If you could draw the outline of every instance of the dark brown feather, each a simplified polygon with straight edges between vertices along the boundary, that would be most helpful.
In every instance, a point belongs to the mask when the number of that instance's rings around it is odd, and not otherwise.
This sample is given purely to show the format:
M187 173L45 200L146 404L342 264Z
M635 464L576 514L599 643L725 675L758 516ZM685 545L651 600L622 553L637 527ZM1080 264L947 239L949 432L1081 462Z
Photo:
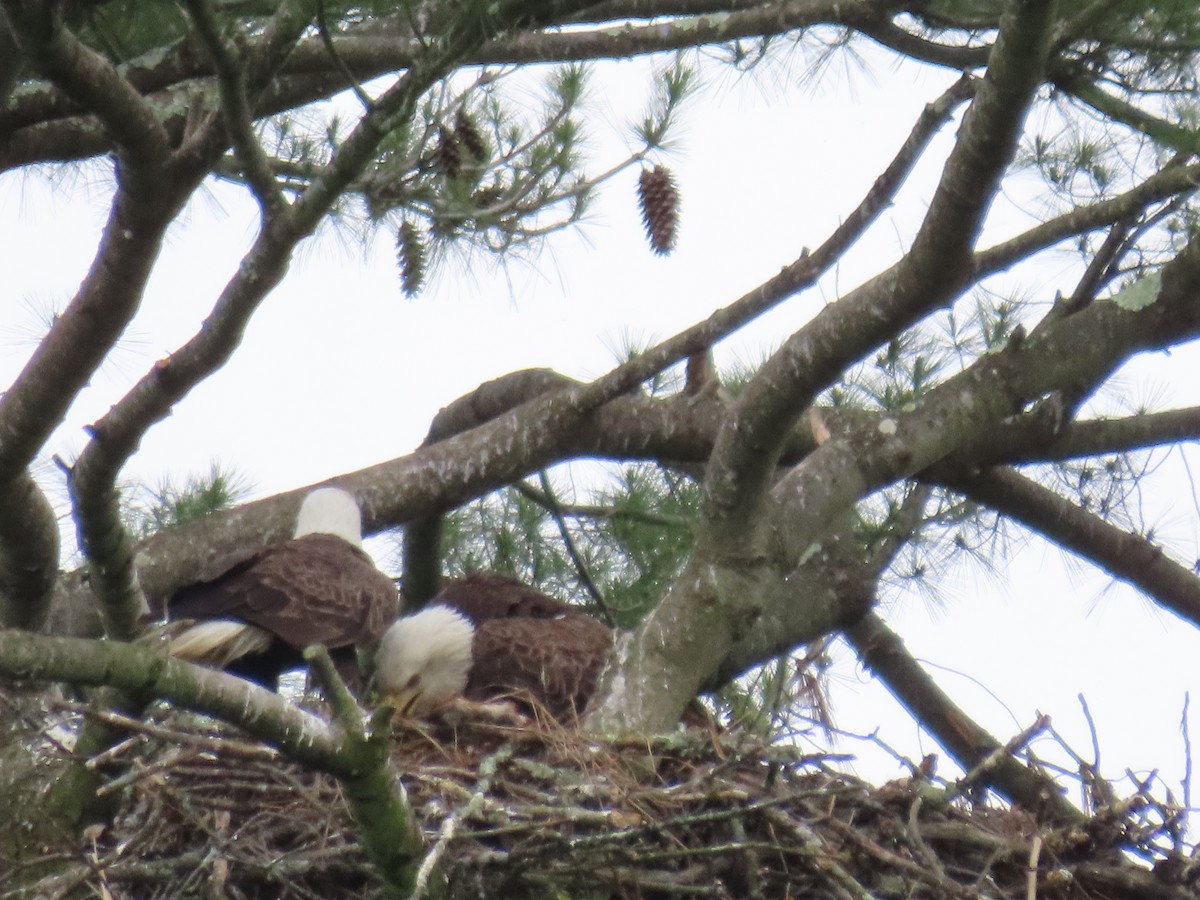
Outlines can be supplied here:
M474 662L464 694L468 699L481 701L508 698L521 702L527 694L559 720L567 721L583 712L594 690L612 642L611 631L600 622L583 613L559 618L514 617L488 620L478 625L472 647Z
M296 650L318 642L331 649L373 644L397 614L397 597L394 583L376 568L367 553L338 537L327 534L312 534L250 552L218 559L195 583L182 587L168 598L166 605L170 619L237 619L263 628Z
M613 640L609 628L577 607L555 600L516 580L496 573L478 572L450 581L430 603L453 607L474 622L473 665L464 695L469 700L513 699L528 705L541 705L558 719L566 721L583 712L594 690Z
M566 615L586 615L579 608L552 598L508 576L492 572L475 572L446 582L441 591L428 603L450 606L460 611L476 624L492 619L518 617L546 619Z

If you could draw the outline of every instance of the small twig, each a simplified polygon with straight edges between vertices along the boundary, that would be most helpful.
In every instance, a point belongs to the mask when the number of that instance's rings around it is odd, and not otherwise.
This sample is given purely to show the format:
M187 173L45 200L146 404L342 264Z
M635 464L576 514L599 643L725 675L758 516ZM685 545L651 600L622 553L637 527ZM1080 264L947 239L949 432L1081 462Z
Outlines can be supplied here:
M800 841L800 848L815 865L830 872L836 880L838 886L849 896L858 900L873 900L872 895L838 863L831 852L826 850L820 837L805 823L793 820L780 810L767 810L763 813L769 822L788 831ZM828 819L831 823L837 820Z
M351 89L362 105L365 111L370 112L374 107L374 102L362 87L360 81L350 70L334 45L328 26L324 0L318 0L316 7L316 21L320 38L323 46L337 69L347 81Z
M141 742L141 738L137 736L131 736L114 744L100 753L88 759L84 764L86 769L93 770L109 765L128 750ZM102 791L103 787L97 790Z
M1042 839L1041 835L1035 835L1032 840L1029 851L1028 862L1026 900L1036 900L1037 892L1037 885L1038 863L1042 846Z
M1025 746L1034 738L1046 730L1050 723L1050 715L1042 714L1031 726L1016 735L1005 744L989 753L957 782L948 795L946 800L951 801L962 795L969 789L982 780L1004 760L1012 758L1018 750Z
M1191 788L1192 774L1192 745L1190 737L1190 725L1189 721L1190 703L1190 692L1185 691L1180 726L1184 747L1184 773L1182 781L1183 803L1183 809L1189 811L1193 809ZM1175 849L1179 852L1183 852L1182 839L1181 835L1175 842Z
M852 826L831 816L824 816L825 821L842 836L881 862L902 872L936 887L941 891L943 896L964 897L977 897L975 892L961 885L937 871L930 872L908 859L887 850Z
M515 751L513 744L505 744L480 763L478 770L479 775L475 791L466 805L443 821L439 829L439 837L433 848L427 853L419 866L410 900L417 900L425 895L429 880L449 845L455 838L459 825L463 820L472 817L485 802L493 780L501 764L510 759Z
M918 854L931 869L935 871L940 878L946 878L945 872L937 856L925 841L921 831L919 816L923 801L921 796L918 792L909 809L907 835Z
M642 510L615 508L609 505L585 504L564 504L560 502L558 507L564 517L578 519L615 520L627 520L632 522L666 528L692 529L694 524L683 517ZM552 500L543 493L525 482L519 481L511 485L516 491L539 505L548 506Z
M220 756L259 760L277 760L280 755L278 751L268 746L212 736L202 735L138 720L113 711L65 700L55 702L55 707L95 719L108 725L139 734L171 742L180 746L194 747ZM125 746L129 742L122 742L89 761L89 766L98 766L119 753L119 747Z
M600 611L607 625L611 628L616 628L616 621L606 599L592 577L586 562L578 549L565 519L561 506L555 494L547 473L543 470L537 474L546 502L544 507L554 520L558 529L565 548L576 570L580 582L587 591Z
M1094 769L1099 770L1100 764L1100 752L1098 734L1095 722L1083 693L1081 692L1077 696L1083 714L1088 726L1093 750L1092 765Z

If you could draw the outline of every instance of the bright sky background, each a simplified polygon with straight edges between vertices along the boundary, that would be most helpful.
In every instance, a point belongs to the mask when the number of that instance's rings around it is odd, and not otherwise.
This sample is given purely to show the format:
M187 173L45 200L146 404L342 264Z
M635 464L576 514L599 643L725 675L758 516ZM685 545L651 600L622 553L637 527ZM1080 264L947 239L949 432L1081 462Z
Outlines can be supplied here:
M303 246L285 283L267 299L233 361L181 403L172 417L154 429L124 474L147 481L205 471L217 459L252 478L256 497L301 486L408 453L420 442L436 410L483 382L520 367L547 366L580 379L602 374L623 346L667 337L732 301L822 239L853 208L899 146L919 113L955 76L898 66L872 53L868 72L836 61L815 87L798 86L806 66L801 57L739 81L725 69L711 72L705 90L685 109L676 152L666 156L683 194L678 252L663 260L648 252L634 196L635 172L626 172L604 191L585 230L560 236L532 263L501 269L481 258L467 271L447 269L414 301L402 296L390 235L364 248L329 230ZM946 583L939 603L912 590L890 592L889 620L959 702L1003 741L1045 711L1082 756L1091 758L1091 741L1076 696L1085 693L1096 722L1105 775L1158 768L1177 790L1186 759L1179 727L1185 692L1199 687L1200 634L1035 537L1018 541L998 574L962 565ZM103 168L53 175L19 173L1 177L0 385L10 382L32 350L48 314L68 301L91 261L110 195ZM237 188L214 184L175 225L132 332L74 407L50 449L68 460L84 445L82 426L100 416L157 359L191 337L254 236L253 207ZM948 127L894 206L827 280L720 346L718 362L755 361L822 307L893 261L923 213L953 129ZM936 747L843 652L832 681L837 724L852 732L872 732L915 760ZM600 170L627 150L627 123L642 115L647 64L613 62L594 71L590 131ZM1199 558L1195 493L1178 451L1163 455L1171 489L1149 494L1145 518L1162 524L1176 560ZM1131 402L1152 397L1160 409L1200 403L1193 352L1138 361L1122 376ZM1036 298L1071 288L1075 263L1066 253L1007 282ZM994 214L994 235L1008 235L1031 224L1038 209L1008 195ZM854 743L869 778L901 774L892 762ZM51 465L44 466L48 484L61 481ZM1200 716L1193 710L1190 726L1200 736Z

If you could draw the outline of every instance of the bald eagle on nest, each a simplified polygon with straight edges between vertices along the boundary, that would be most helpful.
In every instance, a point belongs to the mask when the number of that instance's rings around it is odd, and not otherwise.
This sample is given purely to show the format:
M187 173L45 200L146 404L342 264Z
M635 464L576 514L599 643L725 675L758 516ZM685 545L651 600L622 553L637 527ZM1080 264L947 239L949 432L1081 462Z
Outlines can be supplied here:
M344 490L323 487L308 493L299 511L293 539L254 550L241 551L218 558L195 582L179 588L165 600L170 655L226 670L272 688L282 672L303 665L302 652L309 644L323 643L346 678L354 676L356 647L373 647L398 612L398 595L394 581L379 571L362 548L361 512L354 498Z
M614 639L609 628L579 608L557 601L511 578L493 573L476 573L452 581L419 612L398 619L383 636L376 659L375 684L383 700L404 715L420 717L460 697L470 701L512 700L525 709L541 707L561 721L569 721L584 712Z

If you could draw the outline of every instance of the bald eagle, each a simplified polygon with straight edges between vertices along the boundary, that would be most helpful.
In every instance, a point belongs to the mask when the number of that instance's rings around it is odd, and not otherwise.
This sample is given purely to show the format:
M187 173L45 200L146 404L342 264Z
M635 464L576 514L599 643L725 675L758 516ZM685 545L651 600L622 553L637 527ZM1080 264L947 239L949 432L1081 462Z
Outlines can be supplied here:
M379 571L362 548L361 513L353 496L337 488L322 488L309 492L300 508L293 539L219 558L193 583L180 587L165 600L170 655L194 662L217 667L273 688L281 672L303 665L302 650L312 643L324 644L345 676L354 672L355 648L373 647L398 612L398 594L394 581Z
M477 573L452 581L421 611L397 620L383 636L376 659L375 684L383 700L404 715L420 717L460 697L471 701L512 700L524 708L541 707L561 721L569 721L583 712L593 692L614 638L609 628L582 610L551 598L511 578L493 573Z

